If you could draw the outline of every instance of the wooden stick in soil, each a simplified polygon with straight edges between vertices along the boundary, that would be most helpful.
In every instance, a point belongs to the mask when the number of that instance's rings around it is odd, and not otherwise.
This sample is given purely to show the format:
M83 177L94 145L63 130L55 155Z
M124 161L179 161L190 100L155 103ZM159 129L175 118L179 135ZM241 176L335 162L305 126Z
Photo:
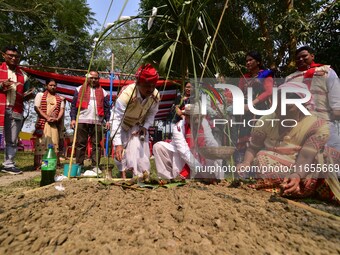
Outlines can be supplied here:
M340 221L340 217L337 216L329 213L312 207L308 205L303 204L292 200L287 199L287 203L293 205L294 205L303 209L310 211L310 212L315 214L321 216L336 220Z
M25 194L34 193L32 192L43 190L48 188L54 185L55 183L55 182L41 187L40 187L26 191L22 192Z
M284 197L272 196L270 199L271 202L280 202L288 204L293 205L300 208L308 211L316 215L326 217L335 220L340 221L340 217L329 213L312 207L308 205L285 198Z

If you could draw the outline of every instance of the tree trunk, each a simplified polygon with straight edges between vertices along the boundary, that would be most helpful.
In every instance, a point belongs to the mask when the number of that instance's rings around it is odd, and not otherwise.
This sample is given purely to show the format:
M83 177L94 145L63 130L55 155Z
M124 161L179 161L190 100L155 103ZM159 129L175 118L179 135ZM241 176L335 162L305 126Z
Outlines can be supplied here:
M270 37L270 33L269 33L267 20L268 20L265 14L260 14L258 18L261 31L263 37L266 38L264 44L267 54L268 64L271 69L275 69L276 67L275 61L274 60L273 47L273 43L271 38Z
M288 47L289 57L288 68L294 68L295 66L295 55L297 43L296 32L292 31L294 32L290 32L289 37ZM294 8L294 0L287 0L287 13L289 14Z

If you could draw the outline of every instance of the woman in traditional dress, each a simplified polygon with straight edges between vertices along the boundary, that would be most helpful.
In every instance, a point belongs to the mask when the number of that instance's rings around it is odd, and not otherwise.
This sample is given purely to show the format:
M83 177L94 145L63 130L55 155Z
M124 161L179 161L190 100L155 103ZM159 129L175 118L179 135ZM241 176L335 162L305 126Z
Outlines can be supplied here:
M237 122L243 122L245 119L245 125L237 125L237 150L235 156L236 163L242 162L244 155L246 149L249 143L250 135L252 128L246 123L252 119L256 119L257 117L249 111L248 104L252 103L256 109L261 110L269 109L271 104L270 99L271 99L273 84L273 74L271 70L265 69L263 68L262 59L261 55L255 51L249 51L246 56L246 67L248 71L241 79L238 86L243 91L245 102L244 108L246 113L242 116L237 116L236 119ZM250 86L253 90L252 93L252 102L248 102L248 89Z
M38 115L37 123L36 123L34 135L36 136L35 147L34 166L37 171L41 165L41 161L42 157L45 153L49 144L53 144L55 152L58 153L59 151L59 126L63 117L64 113L64 98L56 94L56 90L57 86L55 80L51 79L46 81L46 88L45 92L39 92L35 98L34 104L34 108Z
M249 147L246 151L243 162L237 166L237 168L241 176L246 172L253 172L257 181L252 187L256 189L268 189L272 191L276 189L281 192L283 196L303 197L312 196L318 191L322 190L323 196L331 199L339 198L339 183L333 172L327 172L328 168L323 165L323 150L329 136L329 127L327 122L312 115L305 115L295 104L286 106L286 115L281 114L281 97L279 93L278 98L278 105L274 113L261 118L256 125L251 134L251 141ZM282 84L279 88L279 92L285 87L309 90L305 84L296 82ZM297 99L306 97L303 93L287 93L285 98L292 99ZM323 175L316 173L315 169L320 168L327 171ZM325 181L329 184L331 190L325 191Z

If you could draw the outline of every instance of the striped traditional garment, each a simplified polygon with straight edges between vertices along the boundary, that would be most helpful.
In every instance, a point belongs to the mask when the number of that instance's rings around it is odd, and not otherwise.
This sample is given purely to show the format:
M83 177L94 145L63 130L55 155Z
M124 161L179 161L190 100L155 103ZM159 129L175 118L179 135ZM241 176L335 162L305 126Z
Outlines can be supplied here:
M39 117L37 122L35 126L35 130L34 135L38 137L41 137L43 134L44 126L45 128L46 119L42 117ZM52 111L50 112L50 116L53 117L58 117L60 111L60 107L62 102L62 98L58 95L55 95L56 99L56 105ZM47 101L48 91L45 91L42 97L41 101L40 108L43 112L47 114Z
M2 134L3 132L5 112L6 107L10 107L14 110L12 111L17 113L22 114L23 110L23 102L24 84L27 80L27 76L23 73L19 67L16 68L15 72L13 72L13 77L9 77L9 71L6 63L3 62L0 67L0 83L1 83L9 79L17 83L11 86L11 89L6 92L0 90L0 133Z
M81 106L82 109L87 109L89 104L90 100L91 89L89 85L83 84L85 85L82 85L79 91L78 97L77 101L76 106L77 107ZM93 88L95 92L95 95L97 110L98 115L102 117L103 115L104 117L104 94L102 89L101 86L97 86L99 87ZM82 93L83 93L83 96L81 104L80 105L80 101ZM84 92L82 91L85 87L85 91Z
M257 183L253 186L257 189L262 189L273 192L280 192L280 187L284 178L291 174L288 172L266 172L269 166L273 169L278 169L282 166L286 166L288 169L295 165L296 160L299 153L302 148L307 149L312 152L317 153L314 164L324 164L321 159L324 147L328 139L329 131L327 122L314 116L307 116L300 121L281 141L277 122L272 128L269 124L261 127L255 127L252 133L252 138L250 146L254 148L262 148L257 154L252 164L257 166L260 172L256 173ZM294 197L306 197L316 195L325 199L337 200L339 193L337 192L339 185L338 183L332 183L325 179L320 178L314 174L310 178L310 183L305 180L301 180L300 185L300 192ZM275 112L274 114L262 117L262 120L275 118ZM331 162L325 162L326 164ZM328 179L333 179L332 177Z
M331 120L331 109L329 104L328 95L328 89L326 84L327 82L328 73L331 68L329 65L325 65L319 64L313 62L310 66L310 68L306 70L299 70L291 74L287 77L285 82L301 82L306 83L312 95L312 99L313 104L309 108L310 111L317 116L326 120Z
M266 70L260 70L256 77L252 77L250 73L246 73L240 81L238 86L242 90L244 94L245 104L249 103L247 95L248 95L248 87L252 87L253 91L252 100L256 98L260 101L256 105L256 109L261 110L269 109L271 103L271 99L272 89L274 84L273 79L273 72L270 70L264 69ZM238 135L237 148L238 150L242 151L246 150L247 144L249 143L251 130L252 129L249 125L241 126L243 125L237 126L238 132L237 130ZM248 111L243 115L236 117L236 121L241 122L244 120L248 121L257 118L254 114Z

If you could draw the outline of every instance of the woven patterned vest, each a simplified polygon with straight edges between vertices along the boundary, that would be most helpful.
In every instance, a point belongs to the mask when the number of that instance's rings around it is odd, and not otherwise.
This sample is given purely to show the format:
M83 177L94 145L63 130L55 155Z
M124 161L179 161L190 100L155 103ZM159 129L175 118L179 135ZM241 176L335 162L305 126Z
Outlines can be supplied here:
M131 84L123 88L118 98L123 101L127 105L127 109L125 115L122 125L122 128L127 131L133 126L138 125L143 125L148 112L150 108L155 106L155 104L159 102L160 98L159 93L157 89L155 89L152 95L148 98L146 104L142 105L137 98L137 89L135 84Z

